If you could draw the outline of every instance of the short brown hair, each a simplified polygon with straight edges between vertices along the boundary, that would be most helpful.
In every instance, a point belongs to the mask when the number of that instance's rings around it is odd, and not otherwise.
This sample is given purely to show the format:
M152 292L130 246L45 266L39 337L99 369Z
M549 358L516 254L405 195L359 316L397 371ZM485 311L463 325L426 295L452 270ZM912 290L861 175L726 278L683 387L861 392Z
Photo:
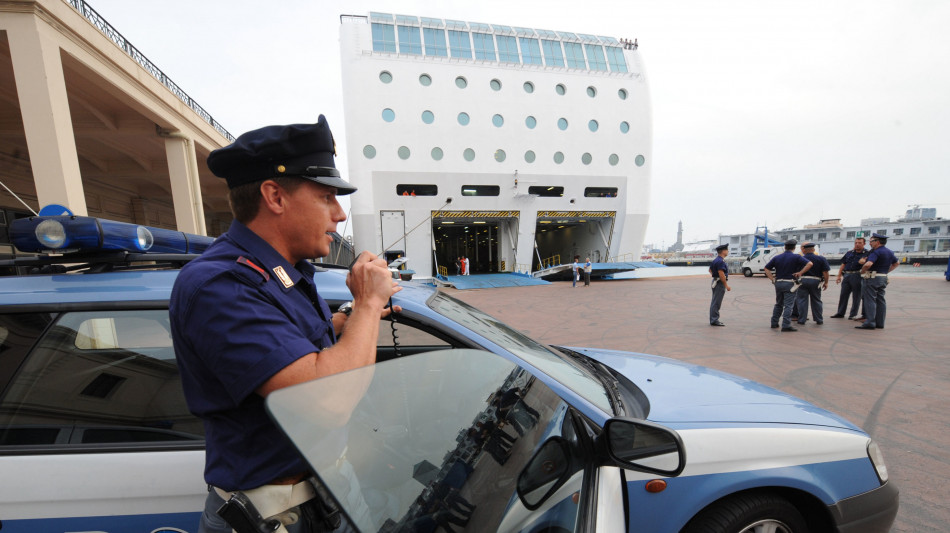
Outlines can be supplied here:
M262 183L267 180L262 180L243 185L230 189L228 197L230 207L232 214L235 219L243 224L247 224L255 218L259 212L261 196L260 188ZM293 193L303 182L302 178L288 177L271 178L271 180L288 192Z

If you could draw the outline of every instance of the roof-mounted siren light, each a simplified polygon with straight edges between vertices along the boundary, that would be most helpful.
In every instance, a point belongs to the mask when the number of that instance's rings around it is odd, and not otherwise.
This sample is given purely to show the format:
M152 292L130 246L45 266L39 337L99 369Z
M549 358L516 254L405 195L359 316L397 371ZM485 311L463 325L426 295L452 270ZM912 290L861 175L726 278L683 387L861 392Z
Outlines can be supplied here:
M14 220L10 227L10 236L13 243L21 252L56 253L110 251L124 251L134 253L201 253L214 240L210 237L191 235L176 231L90 217L76 216L38 216Z

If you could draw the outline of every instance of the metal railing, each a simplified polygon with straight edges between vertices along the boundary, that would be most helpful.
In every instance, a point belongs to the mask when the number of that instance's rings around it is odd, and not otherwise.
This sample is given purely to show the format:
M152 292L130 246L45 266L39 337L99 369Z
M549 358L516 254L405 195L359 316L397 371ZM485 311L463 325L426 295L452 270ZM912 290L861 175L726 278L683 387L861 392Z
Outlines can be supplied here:
M88 4L83 0L64 0L95 26L102 33L173 93L203 119L211 125L229 141L233 142L235 138L203 108L196 102L125 38Z
M560 265L561 263L560 255L558 254L553 255L553 256L543 259L541 265L542 269L551 268Z

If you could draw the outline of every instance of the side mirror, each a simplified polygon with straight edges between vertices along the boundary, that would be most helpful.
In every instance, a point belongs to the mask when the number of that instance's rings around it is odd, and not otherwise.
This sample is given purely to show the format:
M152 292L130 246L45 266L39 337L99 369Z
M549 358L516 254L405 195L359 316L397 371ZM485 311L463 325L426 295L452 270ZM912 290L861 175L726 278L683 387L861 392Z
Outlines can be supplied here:
M570 473L570 457L569 444L563 439L559 437L552 437L543 444L522 470L518 477L517 484L517 492L526 509L533 510L538 507L566 481Z
M686 466L685 450L681 439L676 432L662 426L645 421L627 418L614 418L606 421L603 438L608 456L620 467L672 477L678 476Z

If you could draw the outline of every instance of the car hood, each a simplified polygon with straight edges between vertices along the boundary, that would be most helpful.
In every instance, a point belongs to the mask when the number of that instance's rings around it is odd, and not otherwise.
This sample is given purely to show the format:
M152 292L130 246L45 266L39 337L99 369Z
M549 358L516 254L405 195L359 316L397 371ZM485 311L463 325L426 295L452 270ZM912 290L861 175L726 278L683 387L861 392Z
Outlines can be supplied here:
M650 402L649 420L665 424L701 424L722 425L745 424L798 424L824 426L860 431L858 427L841 417L801 399L745 378L663 357L629 352L573 347L569 349L590 357L616 370L642 390Z

